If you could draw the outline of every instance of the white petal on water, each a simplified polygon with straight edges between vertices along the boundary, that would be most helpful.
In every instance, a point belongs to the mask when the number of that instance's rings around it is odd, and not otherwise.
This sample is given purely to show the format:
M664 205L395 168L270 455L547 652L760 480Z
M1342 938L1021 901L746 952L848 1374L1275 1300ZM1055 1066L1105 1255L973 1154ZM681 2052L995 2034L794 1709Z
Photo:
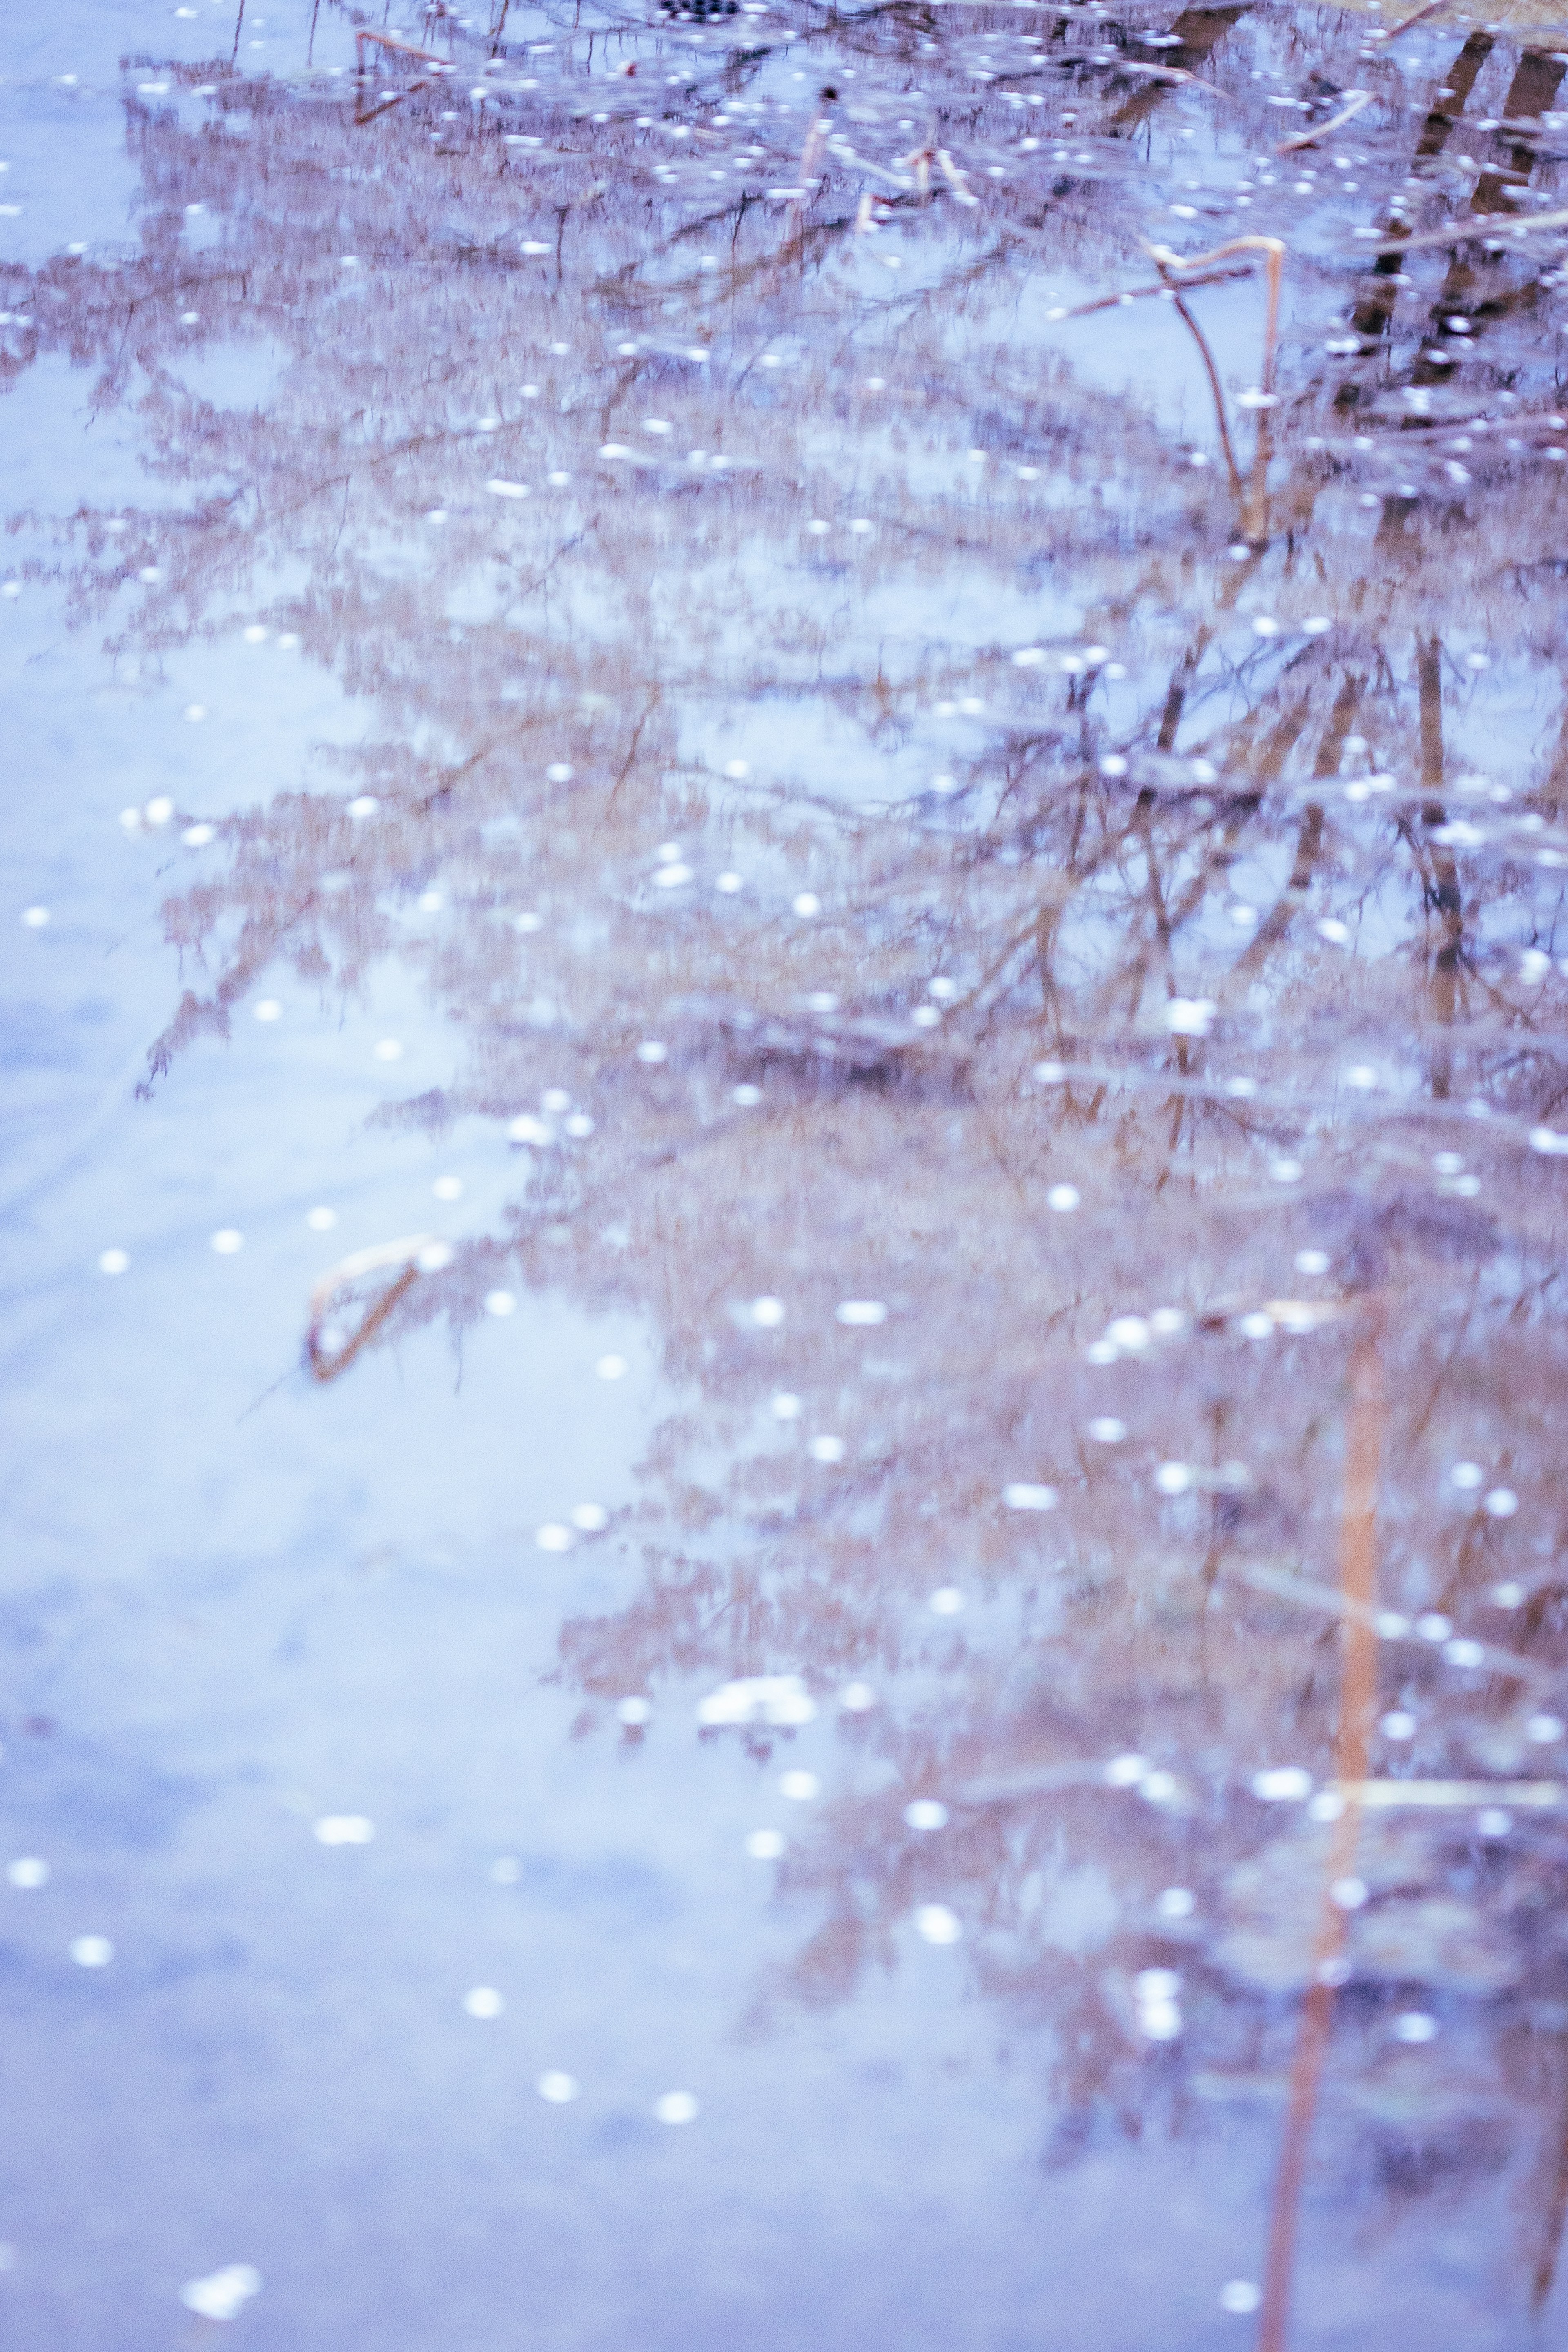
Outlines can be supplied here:
M1047 1207L1058 1213L1069 1213L1077 1210L1080 1204L1080 1193L1076 1186L1065 1182L1053 1185L1047 1191L1046 1197Z
M1250 1786L1255 1796L1266 1802L1303 1801L1311 1794L1313 1776L1300 1765L1264 1769L1254 1775Z
M772 1398L770 1409L774 1418L784 1423L793 1422L800 1417L802 1410L802 1399L792 1393L780 1391Z
M1347 1911L1353 1911L1364 1906L1369 1898L1370 1890L1364 1881L1355 1876L1344 1876L1335 1880L1329 1888L1330 1900L1339 1908Z
M693 2121L700 2112L700 2102L689 2092L673 2091L661 2095L654 2104L653 2112L658 2120L670 2126L683 2125Z
M224 1256L237 1255L244 1246L244 1235L238 1229L222 1228L214 1233L210 1239L210 1246L215 1253Z
M1331 1261L1327 1253L1318 1248L1307 1248L1297 1253L1294 1259L1294 1266L1298 1272L1310 1276L1321 1276L1329 1271Z
M1563 1719L1553 1714L1542 1713L1531 1716L1526 1722L1525 1728L1526 1737L1534 1743L1542 1745L1552 1744L1564 1738L1564 1726Z
M1514 1516L1519 1507L1517 1494L1506 1487L1499 1487L1491 1490L1485 1496L1482 1507L1487 1514L1495 1518L1503 1518Z
M314 1825L314 1835L319 1843L328 1847L367 1844L374 1839L374 1825L369 1818L360 1814L331 1814L319 1818Z
M1406 1710L1394 1709L1384 1714L1379 1720L1379 1728L1384 1738L1394 1741L1405 1741L1414 1738L1418 1728L1417 1718Z
M963 1612L966 1605L965 1597L961 1589L955 1586L946 1586L934 1591L929 1598L928 1606L931 1612L940 1616L953 1616Z
M98 1969L109 1966L114 1958L114 1947L109 1938L101 1935L89 1933L78 1936L68 1945L69 1958L79 1966L88 1969Z
M658 1040L643 1040L637 1047L637 1057L639 1062L651 1066L659 1065L668 1060L668 1049L665 1044Z
M517 1301L514 1294L507 1290L497 1288L487 1293L484 1301L486 1311L493 1317L505 1318L516 1311Z
M748 1833L743 1841L744 1853L752 1859L768 1861L780 1859L785 1850L787 1842L782 1832L770 1829L760 1829Z
M949 1906L939 1904L927 1904L917 1906L913 1916L917 1932L928 1942L938 1947L956 1944L963 1937L963 1926L958 1916Z
M581 1504L574 1507L570 1515L573 1525L580 1530L588 1533L601 1532L608 1524L609 1515L605 1507L592 1502Z
M633 1696L623 1699L617 1705L616 1710L617 1720L628 1728L638 1728L645 1727L652 1720L654 1711L651 1702L644 1696Z
M1236 2279L1226 2283L1220 2290L1218 2299L1220 2306L1224 2311L1236 2315L1250 2315L1258 2311L1262 2302L1261 2287L1250 2280Z
M909 1827L921 1832L932 1832L946 1827L950 1818L948 1808L939 1801L932 1799L915 1799L904 1808L903 1819Z
M1209 1034L1217 1007L1212 1000L1175 997L1165 1007L1165 1025L1173 1034L1205 1037Z
M1447 1642L1453 1633L1452 1621L1441 1612L1427 1612L1418 1616L1415 1622L1415 1631L1426 1641L1439 1644Z
M1403 2043L1413 2045L1426 2044L1436 2039L1439 2031L1438 2021L1428 2013L1418 2011L1406 2011L1395 2017L1393 2027L1394 2037Z
M179 2299L185 2307L204 2318L216 2322L233 2321L264 2284L260 2272L250 2264L233 2264L189 2282L180 2289Z
M49 909L40 905L32 905L23 910L20 919L24 927L35 929L41 929L48 925L51 919Z
M1098 1444L1112 1445L1121 1443L1127 1435L1127 1425L1116 1417L1101 1416L1091 1420L1088 1425L1088 1435Z
M752 1321L757 1328L772 1329L780 1327L785 1318L785 1309L782 1301L775 1297L764 1296L752 1300L749 1311Z
M442 1242L433 1242L421 1248L416 1255L415 1264L420 1273L431 1275L446 1270L454 1261L456 1253L450 1245Z
M880 1301L855 1299L842 1301L836 1309L836 1320L845 1327L875 1327L886 1322L888 1309Z
M845 1441L836 1435L824 1435L813 1438L809 1443L808 1451L814 1460L826 1465L837 1465L845 1459L847 1449Z
M275 1023L282 1017L284 1008L279 1001L272 998L265 998L258 1001L253 1009L253 1018L264 1024Z
M1155 1910L1160 1918L1175 1921L1191 1917L1196 1907L1196 1898L1189 1889L1183 1887L1172 1887L1162 1891L1156 1900Z
M1479 1489L1484 1481L1484 1472L1479 1465L1465 1461L1454 1465L1448 1473L1450 1483L1458 1489L1468 1492Z
M1154 1485L1161 1493L1169 1496L1176 1496L1186 1493L1193 1485L1193 1472L1187 1465L1173 1460L1159 1464L1154 1474Z
M1047 1485L1014 1482L1005 1486L1002 1492L1002 1500L1012 1510L1039 1512L1049 1511L1057 1507L1058 1496L1057 1489Z
M431 1187L434 1197L444 1202L454 1202L462 1197L464 1187L462 1180L455 1176L447 1175L436 1179Z
M397 1039L386 1038L377 1042L373 1048L373 1058L383 1063L389 1064L401 1060L405 1050L403 1042Z
M575 2077L563 2071L548 2070L537 2078L535 2088L540 2098L549 2104L562 2105L574 2102L580 2095L580 2086Z
M505 2009L504 1997L496 1988L485 1986L472 1988L464 1997L463 2006L468 2016L477 2020L489 2021L499 2017Z
M1135 1787L1145 1779L1151 1768L1148 1759L1137 1752L1126 1752L1110 1759L1103 1769L1103 1778L1107 1785L1113 1787Z
M700 1724L710 1727L760 1722L783 1727L802 1725L816 1718L816 1706L798 1675L744 1677L724 1684L700 1702L696 1711Z
M47 1884L51 1874L48 1863L37 1857L22 1857L13 1861L7 1867L6 1877L13 1887L22 1891L35 1891Z
M128 1270L131 1261L129 1254L121 1248L111 1247L100 1253L98 1262L100 1270L106 1275L114 1276L121 1274Z
M808 891L797 894L792 900L793 912L803 918L812 918L818 914L821 908L821 899L814 893Z
M875 1689L867 1682L857 1680L847 1685L840 1693L838 1704L846 1713L863 1713L873 1709L879 1703Z
M617 1354L602 1355L597 1360L595 1368L597 1376L604 1381L616 1381L626 1376L629 1369L627 1360Z
M568 1526L559 1523L546 1523L537 1529L534 1540L538 1548L550 1553L563 1553L572 1549L575 1541L574 1530Z
M821 1782L815 1773L803 1769L793 1769L782 1773L779 1783L780 1791L785 1797L795 1801L809 1801L820 1795Z

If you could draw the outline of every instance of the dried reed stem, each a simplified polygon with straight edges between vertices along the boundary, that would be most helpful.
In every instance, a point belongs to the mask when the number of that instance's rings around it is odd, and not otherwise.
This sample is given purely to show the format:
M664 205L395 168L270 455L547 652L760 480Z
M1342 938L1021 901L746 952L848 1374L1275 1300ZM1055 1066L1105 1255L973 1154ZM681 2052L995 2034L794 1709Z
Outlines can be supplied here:
M1373 1620L1376 1574L1376 1502L1386 1413L1383 1365L1383 1309L1375 1297L1364 1306L1351 1359L1345 1474L1341 1525L1341 1591L1343 1606L1343 1664L1335 1752L1335 1781L1345 1806L1331 1838L1321 1914L1290 2080L1289 2106L1273 2200L1257 2352L1285 2352L1299 2210L1323 2065L1331 2037L1336 1983L1346 1935L1346 1913L1332 1898L1337 1882L1351 1874L1360 1833L1362 1800L1376 1697L1378 1642Z

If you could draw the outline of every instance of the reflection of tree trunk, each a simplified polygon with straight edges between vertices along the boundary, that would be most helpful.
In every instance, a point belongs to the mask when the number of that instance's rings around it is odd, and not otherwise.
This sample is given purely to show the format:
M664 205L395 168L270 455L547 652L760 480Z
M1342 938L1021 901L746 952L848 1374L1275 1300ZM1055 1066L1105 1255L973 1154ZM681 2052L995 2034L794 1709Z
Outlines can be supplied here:
M1376 1501L1386 1411L1383 1370L1383 1311L1381 1299L1365 1298L1352 1356L1341 1539L1343 1664L1334 1756L1335 1776L1346 1805L1331 1839L1322 1910L1290 2081L1289 2103L1273 2202L1257 2352L1284 2352L1299 2208L1322 2069L1331 2036L1335 1988L1345 1936L1346 1912L1332 1900L1331 1890L1353 1867L1360 1828L1359 1789L1365 1779L1377 1681L1377 1638L1372 1623L1376 1578Z
M1504 121L1511 122L1542 114L1551 107L1566 68L1551 55L1538 50L1526 50L1515 72L1502 110ZM1539 159L1533 145L1516 142L1511 151L1511 171L1489 171L1479 179L1472 202L1474 212L1508 213L1513 209L1507 200L1507 188L1531 177Z
M1185 9L1172 21L1169 30L1180 36L1181 47L1160 52L1162 65L1194 73L1247 10L1247 0L1242 5ZM1152 80L1117 110L1107 128L1110 135L1126 135L1144 122L1169 96L1174 85Z
M1565 2222L1568 2218L1568 2084L1564 2084L1559 2138L1543 2241L1531 2274L1531 2310L1538 2317L1551 2294L1554 2283Z
M1478 267L1468 249L1456 249L1431 311L1436 322L1457 310L1471 316L1483 301L1491 315L1533 299L1533 285L1511 291L1500 286L1488 296L1489 275L1495 286L1500 268L1507 268L1507 257L1482 257ZM1545 53L1527 50L1514 74L1502 111L1506 120L1540 116L1551 106L1565 68ZM1472 200L1472 213L1517 216L1517 208L1510 203L1507 191L1529 182L1539 158L1531 145L1516 142L1511 152L1511 168L1491 170L1479 176ZM1447 381L1452 371L1440 363L1418 361L1410 374L1413 384Z
M1232 969L1229 980L1234 982L1258 967L1286 934L1291 919L1306 899L1321 853L1324 824L1324 808L1314 800L1305 804L1290 877L1283 892ZM1314 781L1334 777L1358 705L1363 681L1358 675L1344 677L1314 763Z
M1451 1027L1456 1017L1464 936L1463 905L1457 861L1451 849L1434 841L1431 846L1431 878L1426 890L1426 904L1442 920L1444 937L1433 966L1432 995L1434 1017L1443 1027ZM1423 788L1429 796L1442 793L1445 762L1441 691L1442 641L1435 636L1417 647ZM1445 1045L1435 1052L1431 1075L1434 1097L1446 1100L1452 1084L1452 1051ZM1446 813L1441 798L1428 797L1423 802L1422 820L1429 834L1446 825Z
M1446 86L1453 88L1454 98L1428 112L1415 151L1415 165L1435 161L1448 141L1494 45L1492 36L1478 30L1470 35L1447 74ZM1387 334L1399 289L1404 257L1395 252L1381 254L1372 268L1373 282L1352 313L1352 326L1360 335L1381 338ZM1357 385L1342 386L1340 404L1352 404L1360 394ZM1406 224L1392 219L1384 225L1387 236L1404 235Z

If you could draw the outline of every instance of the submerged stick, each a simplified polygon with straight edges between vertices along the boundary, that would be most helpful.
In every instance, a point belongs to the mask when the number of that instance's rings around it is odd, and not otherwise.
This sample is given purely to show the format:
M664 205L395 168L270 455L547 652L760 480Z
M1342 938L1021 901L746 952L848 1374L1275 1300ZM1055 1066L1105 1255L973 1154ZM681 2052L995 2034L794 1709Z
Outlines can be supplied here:
M1300 149L1307 148L1339 131L1370 103L1373 96L1372 91L1357 89L1349 93L1348 101L1340 113L1325 123L1289 138L1279 143L1277 152L1282 155Z

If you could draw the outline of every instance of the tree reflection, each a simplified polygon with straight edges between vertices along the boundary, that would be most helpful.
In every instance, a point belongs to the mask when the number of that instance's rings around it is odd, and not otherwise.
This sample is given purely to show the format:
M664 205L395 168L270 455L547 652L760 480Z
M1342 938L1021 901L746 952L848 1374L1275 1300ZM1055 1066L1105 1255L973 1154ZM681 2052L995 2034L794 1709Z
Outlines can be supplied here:
M75 610L145 663L257 614L374 712L366 743L216 828L223 854L164 908L191 982L150 1058L155 1085L276 966L345 999L398 958L461 1036L452 1080L388 1115L436 1131L467 1113L522 1122L510 1222L436 1272L400 1262L341 1297L328 1375L423 1320L472 1321L501 1267L647 1315L684 1401L647 1460L641 1590L627 1606L563 1627L559 1669L587 1706L788 1671L827 1706L854 1679L880 1702L841 1713L846 1772L782 1873L820 1923L759 2009L842 2000L938 1906L1000 2008L1035 2029L1064 2157L1104 2130L1204 2132L1229 2102L1284 2100L1294 1994L1310 1983L1333 1814L1254 1776L1295 1766L1325 1795L1342 1707L1339 1567L1348 1366L1375 1312L1387 1423L1378 1490L1377 1633L1373 1781L1544 1783L1563 1655L1558 1286L1562 833L1554 347L1529 242L1372 253L1298 238L1258 544L1163 402L1089 388L1043 298L1142 283L1137 240L1184 163L1155 139L1215 100L1135 71L1135 27L1069 9L1026 38L959 8L837 26L858 100L780 99L788 37L724 38L679 87L711 100L700 168L623 91L490 26L496 100L453 122L437 77L382 92L217 80L209 112L130 108L146 205L141 252L12 283L11 373L58 350L138 417L153 495L141 512L74 518L65 555ZM1548 2294L1564 2206L1563 1850L1551 1803L1471 1794L1361 1822L1324 2121L1342 2179L1375 2184L1385 2214L1502 2169L1529 2189L1532 2294ZM1301 78L1325 121L1360 71L1381 93L1353 134L1378 246L1407 239L1407 173L1435 173L1459 110L1506 67L1509 173L1551 172L1534 133L1562 69L1472 34L1406 139L1352 22L1187 13L1161 71L1209 77L1265 154L1278 141L1251 58ZM192 351L265 339L279 365L264 401L221 409L189 389ZM1237 310L1220 343L1237 432L1258 325ZM1063 161L1018 146L1035 81ZM607 32L615 61L652 66L664 36ZM1174 354L1178 326L1148 302L1149 350ZM182 242L193 203L222 225L198 251ZM1400 2040L1395 2017L1433 2015L1443 2037ZM1327 364L1338 299L1355 348ZM1463 302L1467 359L1441 347ZM743 1731L760 1763L789 1735Z

